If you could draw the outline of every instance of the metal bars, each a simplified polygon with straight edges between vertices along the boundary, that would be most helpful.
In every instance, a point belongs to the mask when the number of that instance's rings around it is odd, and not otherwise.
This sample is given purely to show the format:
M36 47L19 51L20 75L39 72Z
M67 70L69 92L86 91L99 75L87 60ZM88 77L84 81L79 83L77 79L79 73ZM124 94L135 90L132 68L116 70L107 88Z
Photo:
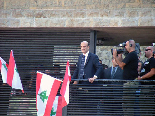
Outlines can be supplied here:
M142 84L137 81L113 81L109 80L107 81L103 79L104 80L98 81L99 83L95 85L96 84L83 85L85 84L70 85L70 104L69 102L67 113L69 114L66 116L154 116L155 114L155 90L154 85L150 85L147 81Z
M9 28L5 29L0 29L0 56L9 64L10 51L13 50L16 63L18 71L19 72L24 89L25 93L24 94L19 90L15 90L6 85L3 85L1 76L0 79L0 106L0 116L13 115L28 115L32 116L32 115L36 116L36 103L35 99L36 95L35 91L36 87L36 71L40 71L48 74L55 77L59 78L63 78L65 71L67 60L71 61L70 62L71 68L71 72L72 74L80 53L81 55L80 48L80 42L85 40L89 42L90 38L90 31L81 32L83 31L77 32L73 30L69 31L65 30L57 31L52 29L42 28Z

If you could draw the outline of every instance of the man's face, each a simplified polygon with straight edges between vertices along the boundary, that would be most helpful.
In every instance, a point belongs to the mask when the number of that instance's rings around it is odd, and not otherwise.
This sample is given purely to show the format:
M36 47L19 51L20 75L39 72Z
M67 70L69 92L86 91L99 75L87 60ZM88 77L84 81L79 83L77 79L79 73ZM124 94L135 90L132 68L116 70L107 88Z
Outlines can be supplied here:
M85 54L89 51L89 48L88 43L84 42L82 42L81 45L81 51L84 55Z
M151 56L152 50L150 47L147 47L145 50L145 57L148 58Z
M126 45L125 47L128 52L130 47L129 44L129 40L128 42L127 40Z
M141 70L142 64L141 62L138 62L138 72L142 71Z

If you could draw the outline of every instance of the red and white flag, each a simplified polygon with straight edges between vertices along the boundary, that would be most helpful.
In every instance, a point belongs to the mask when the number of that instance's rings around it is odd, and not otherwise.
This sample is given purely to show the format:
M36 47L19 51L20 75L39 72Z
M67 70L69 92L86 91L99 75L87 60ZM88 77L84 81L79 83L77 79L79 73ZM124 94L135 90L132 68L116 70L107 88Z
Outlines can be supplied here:
M55 101L54 101L51 113L51 116L62 116L62 96L56 96L55 99Z
M53 112L53 110L52 109L55 98L61 83L61 80L55 78L50 76L50 75L45 74L40 72L37 72L36 88L36 102L37 112L37 116L50 116Z
M7 83L7 77L8 65L0 56L0 68L2 77L3 83Z
M7 82L11 87L15 89L19 89L23 91L21 92L25 92L23 90L23 88L19 74L17 70L16 64L14 59L13 50L11 50L10 55L9 63L7 75Z
M70 72L69 61L67 61L66 70L64 78L63 83L61 87L60 93L62 96L62 107L67 106L65 105L69 104L69 84L71 80L71 76Z

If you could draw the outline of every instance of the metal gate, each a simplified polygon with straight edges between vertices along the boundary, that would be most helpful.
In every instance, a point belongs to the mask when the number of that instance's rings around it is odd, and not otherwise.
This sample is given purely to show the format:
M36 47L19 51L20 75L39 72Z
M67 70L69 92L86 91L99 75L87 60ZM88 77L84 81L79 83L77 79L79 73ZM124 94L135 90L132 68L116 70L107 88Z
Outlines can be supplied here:
M0 56L9 64L10 51L13 50L15 60L17 67L23 86L25 93L23 93L19 90L15 90L10 88L7 84L2 84L2 79L0 76L0 111L0 115L16 115L14 116L23 115L36 115L35 87L36 75L36 71L40 71L48 74L55 77L59 78L63 78L65 71L65 67L68 59L70 61L71 69L72 74L80 53L81 55L80 48L80 42L85 40L90 42L90 31L80 32L73 31L69 31L69 32L64 30L58 31L50 29L36 28L29 29L23 28L15 29L11 29L0 29Z
M25 115L26 116L37 116L36 105L36 95L35 91L36 89L35 85L36 77L36 71L40 71L48 74L55 77L59 78L63 78L65 72L65 68L67 60L71 61L70 62L71 74L72 74L79 56L80 52L80 42L84 40L90 42L91 52L95 52L95 41L96 35L94 31L77 32L73 30L71 31L57 31L49 29L42 29L44 28L36 29L27 29L22 28L17 29L0 29L0 55L7 63L9 62L10 50L13 50L17 68L21 78L25 93L23 93L19 90L15 90L10 88L7 84L3 84L0 77L0 116L12 115L17 116ZM130 116L151 116L155 115L155 93L154 84L150 85L146 80L143 84L138 84L131 86L125 86L121 83L126 83L129 81L102 80L98 80L100 84L96 85L74 85L70 84L70 102L67 108L67 116L125 116L125 115Z
M98 84L77 84L75 85L71 84L70 87L70 102L67 108L67 116L155 116L155 81L148 81L140 80L142 81L136 80L126 80L98 79ZM85 79L81 80L77 80L80 81L89 81Z

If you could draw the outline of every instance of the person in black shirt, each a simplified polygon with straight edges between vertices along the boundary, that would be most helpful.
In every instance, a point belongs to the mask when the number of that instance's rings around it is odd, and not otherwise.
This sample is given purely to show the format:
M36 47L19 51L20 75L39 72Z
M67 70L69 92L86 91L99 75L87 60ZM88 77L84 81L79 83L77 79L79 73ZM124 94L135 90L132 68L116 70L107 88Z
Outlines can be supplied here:
M143 80L141 79L146 80L155 80L155 58L153 57L153 53L154 47L152 46L148 46L145 50L145 57L148 58L147 60L144 64L144 66L142 70L141 69L141 73L139 77L138 76L138 80Z
M113 56L115 59L115 60L119 66L120 67L123 69L123 80L135 80L138 76L138 56L136 52L135 51L135 45L136 45L134 40L128 40L125 47L128 52L129 52L125 58L121 61L117 55L117 51L115 48L113 51ZM131 102L132 101L132 97L136 97L133 95L136 95L136 90L132 88L136 86L139 84L138 82L130 81L123 84L123 100L124 100L122 104L123 106L124 116L129 116L127 115L133 116L134 114L134 105L137 103ZM132 95L130 94L128 93L132 93Z
M138 76L138 80L155 80L155 58L153 56L153 51L154 47L152 46L148 46L145 50L145 57L148 58L144 63L144 66L141 71L140 76ZM141 88L141 93L145 93L139 97L141 97L141 99L145 99L140 101L142 102L140 103L144 104L153 103L154 105L155 101L155 91L154 93L155 89L154 88L155 82L141 82L142 85L144 85L142 89ZM141 111L143 111L147 112L148 115L155 115L155 107L152 105L149 109L149 111L147 111L145 107L141 108ZM146 99L147 99L149 100L146 101ZM148 110L148 107L147 108Z
M126 46L125 47L128 52L129 52L127 56L124 58L122 62L121 62L117 56L117 51L115 48L113 51L113 56L115 59L115 60L119 66L123 69L123 79L126 80L133 80L137 78L138 76L138 70L137 72L138 66L138 57L136 52L135 51L135 42L134 40L130 40L126 42Z

